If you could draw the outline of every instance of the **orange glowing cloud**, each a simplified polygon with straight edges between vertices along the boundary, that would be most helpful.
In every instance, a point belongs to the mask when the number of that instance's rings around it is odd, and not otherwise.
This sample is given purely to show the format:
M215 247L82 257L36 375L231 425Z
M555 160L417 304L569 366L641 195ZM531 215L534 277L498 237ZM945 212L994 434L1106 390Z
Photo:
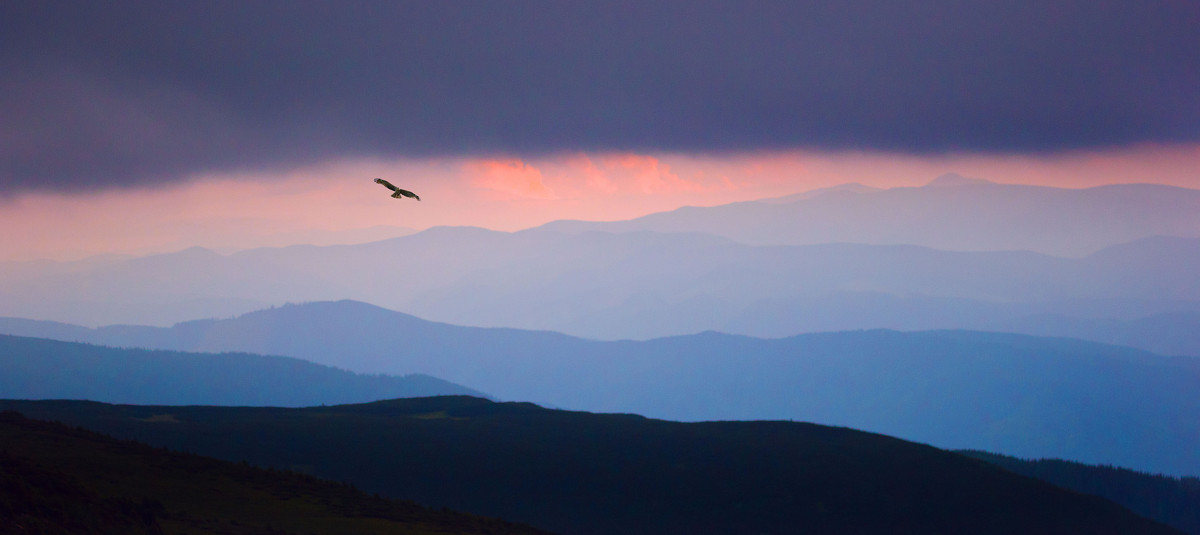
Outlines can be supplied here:
M581 154L548 157L530 161L515 159L470 160L463 165L472 187L504 193L509 198L554 200L577 199L597 196L620 196L671 195L685 193L701 193L732 186L727 182L722 182L715 187L681 177L665 162L657 156L627 153L592 155Z
M927 156L845 152L836 153L790 152L714 155L604 153L554 155L525 160L505 159L358 160L331 162L275 173L228 173L200 176L178 185L80 194L26 194L0 202L0 261L42 258L67 259L105 253L143 253L197 246L228 249L308 243L348 243L380 239L438 225L471 225L512 232L558 219L623 220L686 206L707 206L782 196L852 182L880 188L922 185L948 171L1001 183L1069 187L1087 187L1117 183L1148 182L1200 189L1200 144L1174 146L1139 146L1115 150L1042 155L943 155ZM421 202L391 200L387 191L370 181L378 176L421 195Z
M475 160L466 163L464 167L472 176L472 186L504 193L513 197L522 198L552 200L557 198L554 192L544 184L541 170L518 159L507 159L505 160Z
M563 163L568 173L575 173L583 178L582 184L585 189L602 194L612 194L617 192L619 188L610 176L599 168L592 159L582 153L565 159Z
M598 158L600 163L599 168L604 175L608 184L614 184L617 190L647 194L665 194L683 192L698 192L706 190L704 186L684 179L671 170L670 166L654 156L628 153L602 156Z
M728 188L726 183L708 184L703 181L703 173L693 173L686 177L674 171L670 165L658 156L630 153L595 154L576 154L542 159L536 162L537 167L543 171L545 182L551 185L561 198L570 199L589 198L597 196L634 197L705 193Z

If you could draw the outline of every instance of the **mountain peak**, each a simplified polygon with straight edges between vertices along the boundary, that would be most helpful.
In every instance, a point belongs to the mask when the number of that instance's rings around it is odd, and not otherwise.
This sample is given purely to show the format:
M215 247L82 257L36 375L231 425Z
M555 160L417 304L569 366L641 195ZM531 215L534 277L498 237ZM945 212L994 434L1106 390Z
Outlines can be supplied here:
M948 173L937 177L926 185L926 187L949 187L971 185L994 184L993 182L984 179L970 178L964 177L956 173Z

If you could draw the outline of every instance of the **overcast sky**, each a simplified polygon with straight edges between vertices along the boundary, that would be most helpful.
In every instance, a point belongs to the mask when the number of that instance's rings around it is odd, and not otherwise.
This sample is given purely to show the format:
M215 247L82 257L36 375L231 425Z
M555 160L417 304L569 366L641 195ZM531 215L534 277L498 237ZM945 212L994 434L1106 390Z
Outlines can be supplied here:
M802 1L468 2L341 1L67 2L38 0L0 3L0 118L0 187L5 191L172 181L198 173L236 169L278 169L341 158L459 156L534 156L572 151L722 153L768 150L873 150L917 154L972 153L1045 153L1145 143L1191 143L1200 137L1200 6L1196 1Z
M947 171L1002 182L1078 187L1124 182L1152 182L1200 188L1200 1L1171 1L682 1L201 1L12 1L0 2L0 228L0 260L79 257L101 253L346 241L435 225L474 225L513 231L557 219L624 219L686 205L710 205L782 195L853 181L879 187L920 185ZM395 201L369 179L381 176L422 195L420 203Z

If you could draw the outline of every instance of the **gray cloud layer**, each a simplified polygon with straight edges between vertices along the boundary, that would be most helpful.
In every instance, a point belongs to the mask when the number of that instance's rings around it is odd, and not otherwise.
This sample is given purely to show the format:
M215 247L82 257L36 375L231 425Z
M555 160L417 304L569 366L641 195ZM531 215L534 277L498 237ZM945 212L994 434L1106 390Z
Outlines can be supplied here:
M1039 152L1140 143L1200 140L1200 4L1190 1L939 1L721 2L701 1L315 2L290 1L155 2L3 2L0 12L0 193L54 187L92 188L170 180L194 171L295 165L339 156L543 153L564 150L732 151L787 148L876 149L921 153L952 151Z

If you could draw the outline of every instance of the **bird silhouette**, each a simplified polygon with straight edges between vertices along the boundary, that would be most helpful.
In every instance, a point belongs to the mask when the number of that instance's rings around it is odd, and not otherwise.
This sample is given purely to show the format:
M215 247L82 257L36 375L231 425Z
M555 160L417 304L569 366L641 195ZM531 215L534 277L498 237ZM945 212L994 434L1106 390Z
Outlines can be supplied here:
M415 193L402 189L398 188L389 182L380 178L375 178L374 182L382 185L393 192L391 196L393 198L397 198L408 197L413 198L419 201L420 199Z

